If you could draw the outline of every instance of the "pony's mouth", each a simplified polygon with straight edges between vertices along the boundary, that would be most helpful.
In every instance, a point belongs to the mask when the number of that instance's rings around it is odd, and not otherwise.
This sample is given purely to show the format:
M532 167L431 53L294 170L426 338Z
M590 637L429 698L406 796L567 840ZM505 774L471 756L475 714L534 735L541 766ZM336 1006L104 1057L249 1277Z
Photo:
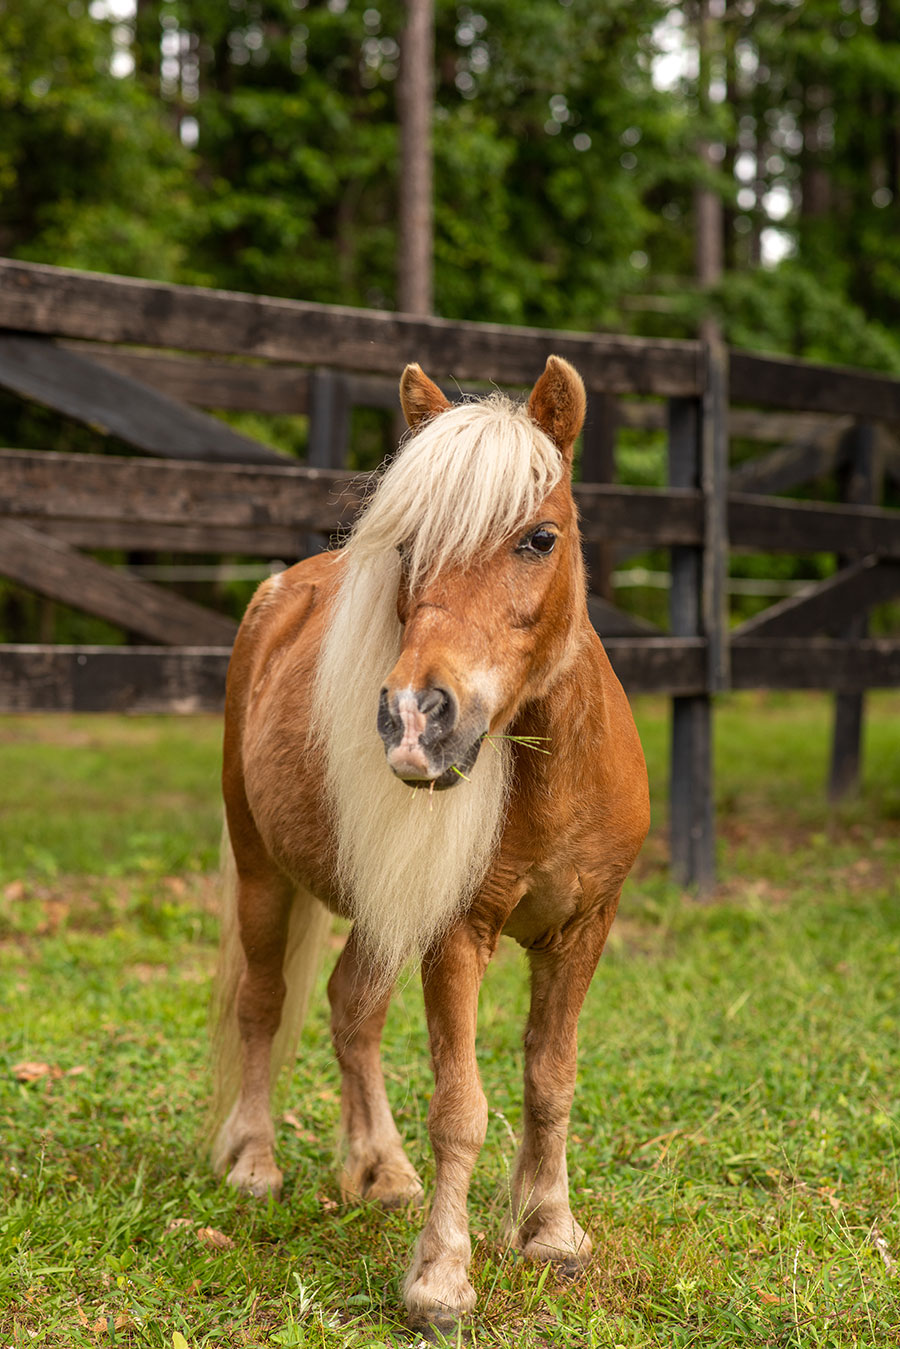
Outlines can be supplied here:
M409 787L416 789L426 789L430 792L448 790L466 778L462 771L453 766L438 777L430 779L418 778L420 779L400 778L402 782Z
M460 758L449 766L431 777L407 777L398 772L397 775L404 784L412 788L425 789L430 792L447 790L461 783L468 782L470 773L476 761L484 735L480 735Z

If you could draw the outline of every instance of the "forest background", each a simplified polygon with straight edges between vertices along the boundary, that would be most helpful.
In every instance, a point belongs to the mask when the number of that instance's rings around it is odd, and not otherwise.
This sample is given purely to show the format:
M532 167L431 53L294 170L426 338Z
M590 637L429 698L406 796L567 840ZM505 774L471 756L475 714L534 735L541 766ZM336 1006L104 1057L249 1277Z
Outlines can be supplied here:
M437 0L435 22L435 310L448 317L678 337L695 335L702 314L713 311L734 344L900 372L900 0L704 0L704 5L650 0L491 0L471 6ZM397 308L398 73L406 5L396 0L231 0L0 0L0 253L16 258L326 302ZM721 275L712 285L699 285L695 218L703 192L714 195Z

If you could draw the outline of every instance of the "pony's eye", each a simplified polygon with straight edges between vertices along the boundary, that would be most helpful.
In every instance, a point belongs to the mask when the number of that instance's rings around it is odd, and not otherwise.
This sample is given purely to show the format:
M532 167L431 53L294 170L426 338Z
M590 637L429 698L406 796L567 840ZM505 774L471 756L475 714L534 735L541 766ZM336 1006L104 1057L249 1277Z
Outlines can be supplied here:
M557 536L550 528L540 526L524 539L519 546L519 551L530 552L546 555L552 552L556 542Z

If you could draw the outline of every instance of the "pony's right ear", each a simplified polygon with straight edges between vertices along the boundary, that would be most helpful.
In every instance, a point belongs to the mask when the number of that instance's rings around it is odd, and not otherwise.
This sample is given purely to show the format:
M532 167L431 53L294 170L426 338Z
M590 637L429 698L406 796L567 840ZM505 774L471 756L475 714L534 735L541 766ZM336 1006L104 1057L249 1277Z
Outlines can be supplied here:
M436 384L426 376L417 362L406 365L401 377L399 389L402 409L409 427L415 429L424 422L432 419L449 408L451 404Z

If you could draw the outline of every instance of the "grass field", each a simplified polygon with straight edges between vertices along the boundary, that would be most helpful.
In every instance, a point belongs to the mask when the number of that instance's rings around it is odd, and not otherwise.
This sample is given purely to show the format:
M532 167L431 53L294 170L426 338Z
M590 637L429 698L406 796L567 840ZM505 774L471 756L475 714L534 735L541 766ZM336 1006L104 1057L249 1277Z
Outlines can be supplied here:
M880 1346L900 1344L900 996L900 696L871 698L862 796L831 814L823 799L830 708L819 696L743 696L723 703L717 719L721 890L701 905L668 884L665 873L666 705L653 699L637 706L653 783L654 825L585 1008L569 1157L573 1207L595 1240L594 1264L575 1285L523 1265L502 1243L504 1196L520 1118L521 1030L526 1003L523 961L515 946L503 949L485 981L480 1016L480 1064L492 1114L470 1201L478 1307L474 1343L486 1346ZM323 997L318 998L277 1114L287 1200L260 1206L227 1193L210 1175L199 1141L205 1101L206 1007L216 938L214 868L218 842L218 724L213 720L62 718L0 719L0 1346L367 1346L405 1342L399 1284L419 1219L339 1204L333 1155L339 1104ZM412 978L397 997L384 1039L389 1087L401 1131L428 1187L433 1175L424 1121L431 1084L419 989Z

